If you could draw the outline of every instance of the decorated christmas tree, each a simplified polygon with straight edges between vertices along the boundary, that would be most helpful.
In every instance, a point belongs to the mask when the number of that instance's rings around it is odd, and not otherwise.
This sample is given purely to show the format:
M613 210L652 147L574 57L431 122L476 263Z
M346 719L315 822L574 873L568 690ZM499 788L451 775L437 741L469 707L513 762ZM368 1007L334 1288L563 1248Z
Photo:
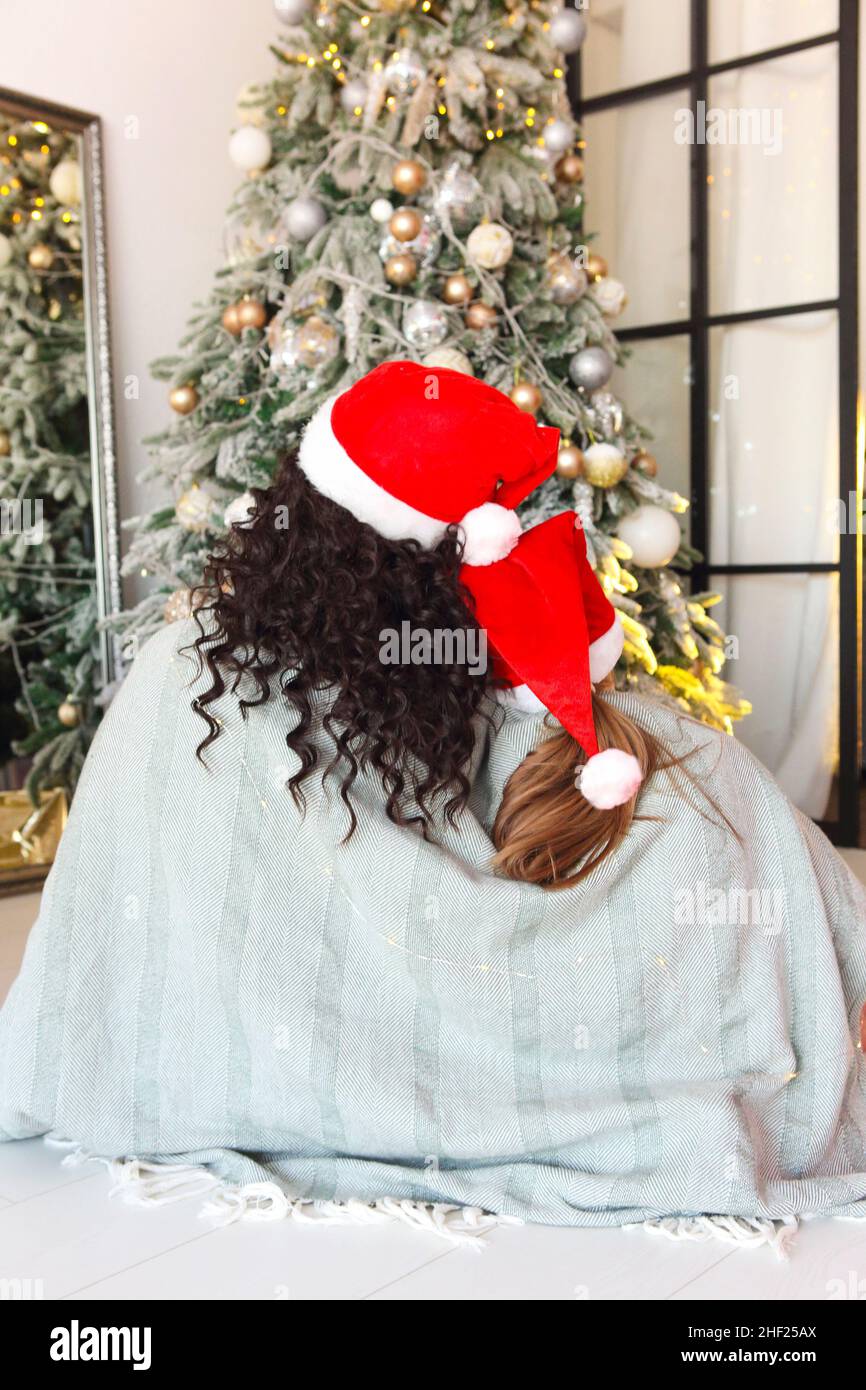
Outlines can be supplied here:
M196 310L179 354L154 365L178 418L153 444L153 475L163 480L172 503L132 522L136 532L126 569L155 578L153 591L122 620L126 634L138 640L161 622L185 615L207 551L226 524L226 512L250 485L267 485L282 453L293 449L315 408L383 360L405 357L474 374L562 433L558 471L524 508L526 525L569 506L583 519L592 560L626 627L622 680L659 683L700 718L724 728L749 708L722 679L724 635L709 613L717 595L686 595L679 574L693 559L676 519L688 503L660 484L646 433L607 388L614 367L624 359L611 327L626 294L584 232L582 144L565 94L564 65L585 37L584 15L546 0L274 0L281 27L273 82L242 92L228 155L246 175L227 217L224 263L208 301Z
M79 174L76 138L41 121L0 115L0 530L0 762L15 756L30 760L27 786L34 799L41 788L73 789L101 711L95 699L98 649L91 506Z

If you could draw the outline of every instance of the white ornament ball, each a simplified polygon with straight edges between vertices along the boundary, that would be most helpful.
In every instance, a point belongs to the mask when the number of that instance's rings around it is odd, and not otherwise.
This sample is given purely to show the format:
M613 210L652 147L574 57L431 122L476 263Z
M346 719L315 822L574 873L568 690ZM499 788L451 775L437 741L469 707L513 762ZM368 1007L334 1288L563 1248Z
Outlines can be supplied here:
M379 224L386 224L390 219L394 210L392 203L386 198L381 197L374 200L369 209L370 215L374 221Z
M274 8L280 19L290 24L299 24L312 8L312 0L274 0Z
M58 163L53 170L49 179L49 187L52 194L59 203L69 206L78 206L81 202L81 171L79 163L71 158Z
M544 128L543 135L545 148L549 151L558 154L562 153L570 148L574 140L574 128L570 123L557 118Z
M9 263L12 257L12 244L9 238L0 232L0 269L5 268Z
M586 35L586 22L576 10L565 7L550 19L549 34L550 40L558 50L566 54L574 53L581 47Z
M286 209L284 217L285 226L288 233L295 240L306 242L324 226L327 219L327 215L321 203L315 198L308 196L302 196L292 201Z
M504 227L496 223L485 223L474 228L467 238L467 251L471 259L482 268L491 270L503 267L510 259L513 253L513 239L511 233Z
M232 134L229 143L229 156L232 162L237 168L247 172L263 169L270 162L272 151L271 141L267 132L252 125L243 125Z
M619 523L617 533L620 539L631 549L633 561L637 566L645 568L658 568L669 564L679 549L681 542L680 527L673 513L658 506L646 504L625 515Z
M367 84L360 78L348 80L340 91L340 101L343 108L348 114L354 114L363 109L367 100L368 92Z
M409 305L403 314L403 331L410 344L418 351L424 351L437 347L447 335L448 329L446 313L441 305L432 301L418 300Z
M465 354L454 348L443 347L434 350L423 357L422 365L433 368L450 369L470 376L474 376L473 368L470 360Z
M627 293L624 285L612 277L604 277L593 283L593 294L603 314L608 317L615 317L621 312L626 303Z
M605 385L612 375L615 364L610 355L602 347L592 346L583 349L573 355L569 363L569 375L574 385L586 391L594 391Z

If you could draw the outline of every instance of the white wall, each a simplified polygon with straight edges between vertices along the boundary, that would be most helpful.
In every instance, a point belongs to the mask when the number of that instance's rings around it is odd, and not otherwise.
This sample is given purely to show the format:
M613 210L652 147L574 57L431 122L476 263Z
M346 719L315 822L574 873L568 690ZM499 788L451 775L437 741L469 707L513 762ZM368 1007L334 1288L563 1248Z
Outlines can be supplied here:
M148 362L175 349L194 300L207 293L219 261L224 213L239 177L225 153L238 91L245 83L271 76L275 62L267 47L279 34L271 0L37 0L3 0L0 22L0 85L100 115L104 130L112 327L122 516L130 515L161 495L152 483L143 489L134 479L147 460L140 439L161 427L169 418L165 386L149 379ZM130 373L140 378L140 399L127 402L119 386ZM124 120L137 117L139 139L125 138Z

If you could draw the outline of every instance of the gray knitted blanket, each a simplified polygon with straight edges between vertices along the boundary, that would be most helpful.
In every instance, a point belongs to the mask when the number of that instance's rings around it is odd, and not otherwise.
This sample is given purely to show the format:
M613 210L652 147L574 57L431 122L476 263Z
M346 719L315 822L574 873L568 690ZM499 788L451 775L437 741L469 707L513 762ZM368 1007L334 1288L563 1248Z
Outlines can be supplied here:
M287 712L276 699L242 721L231 698L221 702L224 730L201 767L193 753L204 727L190 709L192 666L177 650L195 629L170 626L146 645L108 713L92 749L20 974L0 1017L0 1139L53 1133L109 1159L135 1159L137 1177L204 1169L212 1181L274 1201L444 1203L543 1223L597 1226L702 1214L773 1220L809 1213L866 1214L866 1071L857 1040L859 1012L866 998L866 904L863 893L821 833L791 807L772 779L740 744L631 694L610 698L681 753L739 828L739 844L692 792L681 796L664 773L646 790L628 840L584 884L556 894L491 876L489 831L506 778L544 734L542 719L508 710L498 733L479 728L470 811L434 845L386 820L376 780L358 783L359 830L346 846L344 810L332 791L311 780L303 819L284 786L291 759L284 742Z

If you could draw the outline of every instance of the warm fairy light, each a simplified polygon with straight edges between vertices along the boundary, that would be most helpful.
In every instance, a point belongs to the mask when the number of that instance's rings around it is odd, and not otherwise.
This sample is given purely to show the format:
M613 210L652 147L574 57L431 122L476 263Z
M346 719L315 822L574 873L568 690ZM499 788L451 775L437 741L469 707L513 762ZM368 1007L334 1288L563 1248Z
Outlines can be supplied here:
M45 202L44 197L39 196L34 199L35 207L43 207Z
M534 118L527 116L525 120L526 127L533 128L535 124Z
M383 65L381 61L377 59L373 64L373 69L376 73L382 71Z
M357 118L363 114L363 109L360 105L353 108L353 113Z
M485 46L488 51L492 51L495 46L494 40L488 38L485 42Z
M4 197L9 195L11 190L8 184L3 184L5 185L0 186L0 195L4 196Z
M340 58L335 58L332 63L332 66L335 71L339 71L342 65Z
M502 138L504 133L502 128L498 128L495 133L497 138Z
M424 0L421 7L423 12L428 12L431 7L431 0Z
M50 147L46 144L40 145L40 152L44 154L50 153Z
M396 105L396 98L392 95L387 97L386 102L387 107L391 110L395 109Z
M553 71L553 77L559 79L564 76L564 72L562 68L556 67Z
M17 224L21 222L22 218L21 213L16 211L12 216L12 221Z
M504 94L504 88L498 87L495 92L496 98L502 98Z
M316 66L316 62L315 58L309 57L306 64L309 68L313 68Z
M72 214L68 212L62 213L62 219L61 219L64 223L68 223L72 221Z
M494 131L490 129L485 132L487 139L492 141L495 137Z
M30 215L32 220L37 221L42 220L42 213L37 210L33 210Z
M48 133L49 127L44 121L34 121L32 124L32 128L38 132L43 134Z
M247 398L243 397L238 398L238 404L242 406L247 404Z
M447 116L447 107L441 104L437 109L439 115L443 116Z
M335 43L331 43L329 46L329 52L336 54L338 51L338 45Z
M369 15L365 15L361 17L360 23L362 27L367 27L371 24L371 19Z
M287 108L281 105L277 107L276 113L280 116L283 116L287 114Z
M527 108L527 115L534 117L536 114L536 108L531 106Z
M10 134L7 138L7 143L13 147L17 145L18 141L17 136Z
M442 86L446 86L446 77L443 75L437 79L437 85Z

